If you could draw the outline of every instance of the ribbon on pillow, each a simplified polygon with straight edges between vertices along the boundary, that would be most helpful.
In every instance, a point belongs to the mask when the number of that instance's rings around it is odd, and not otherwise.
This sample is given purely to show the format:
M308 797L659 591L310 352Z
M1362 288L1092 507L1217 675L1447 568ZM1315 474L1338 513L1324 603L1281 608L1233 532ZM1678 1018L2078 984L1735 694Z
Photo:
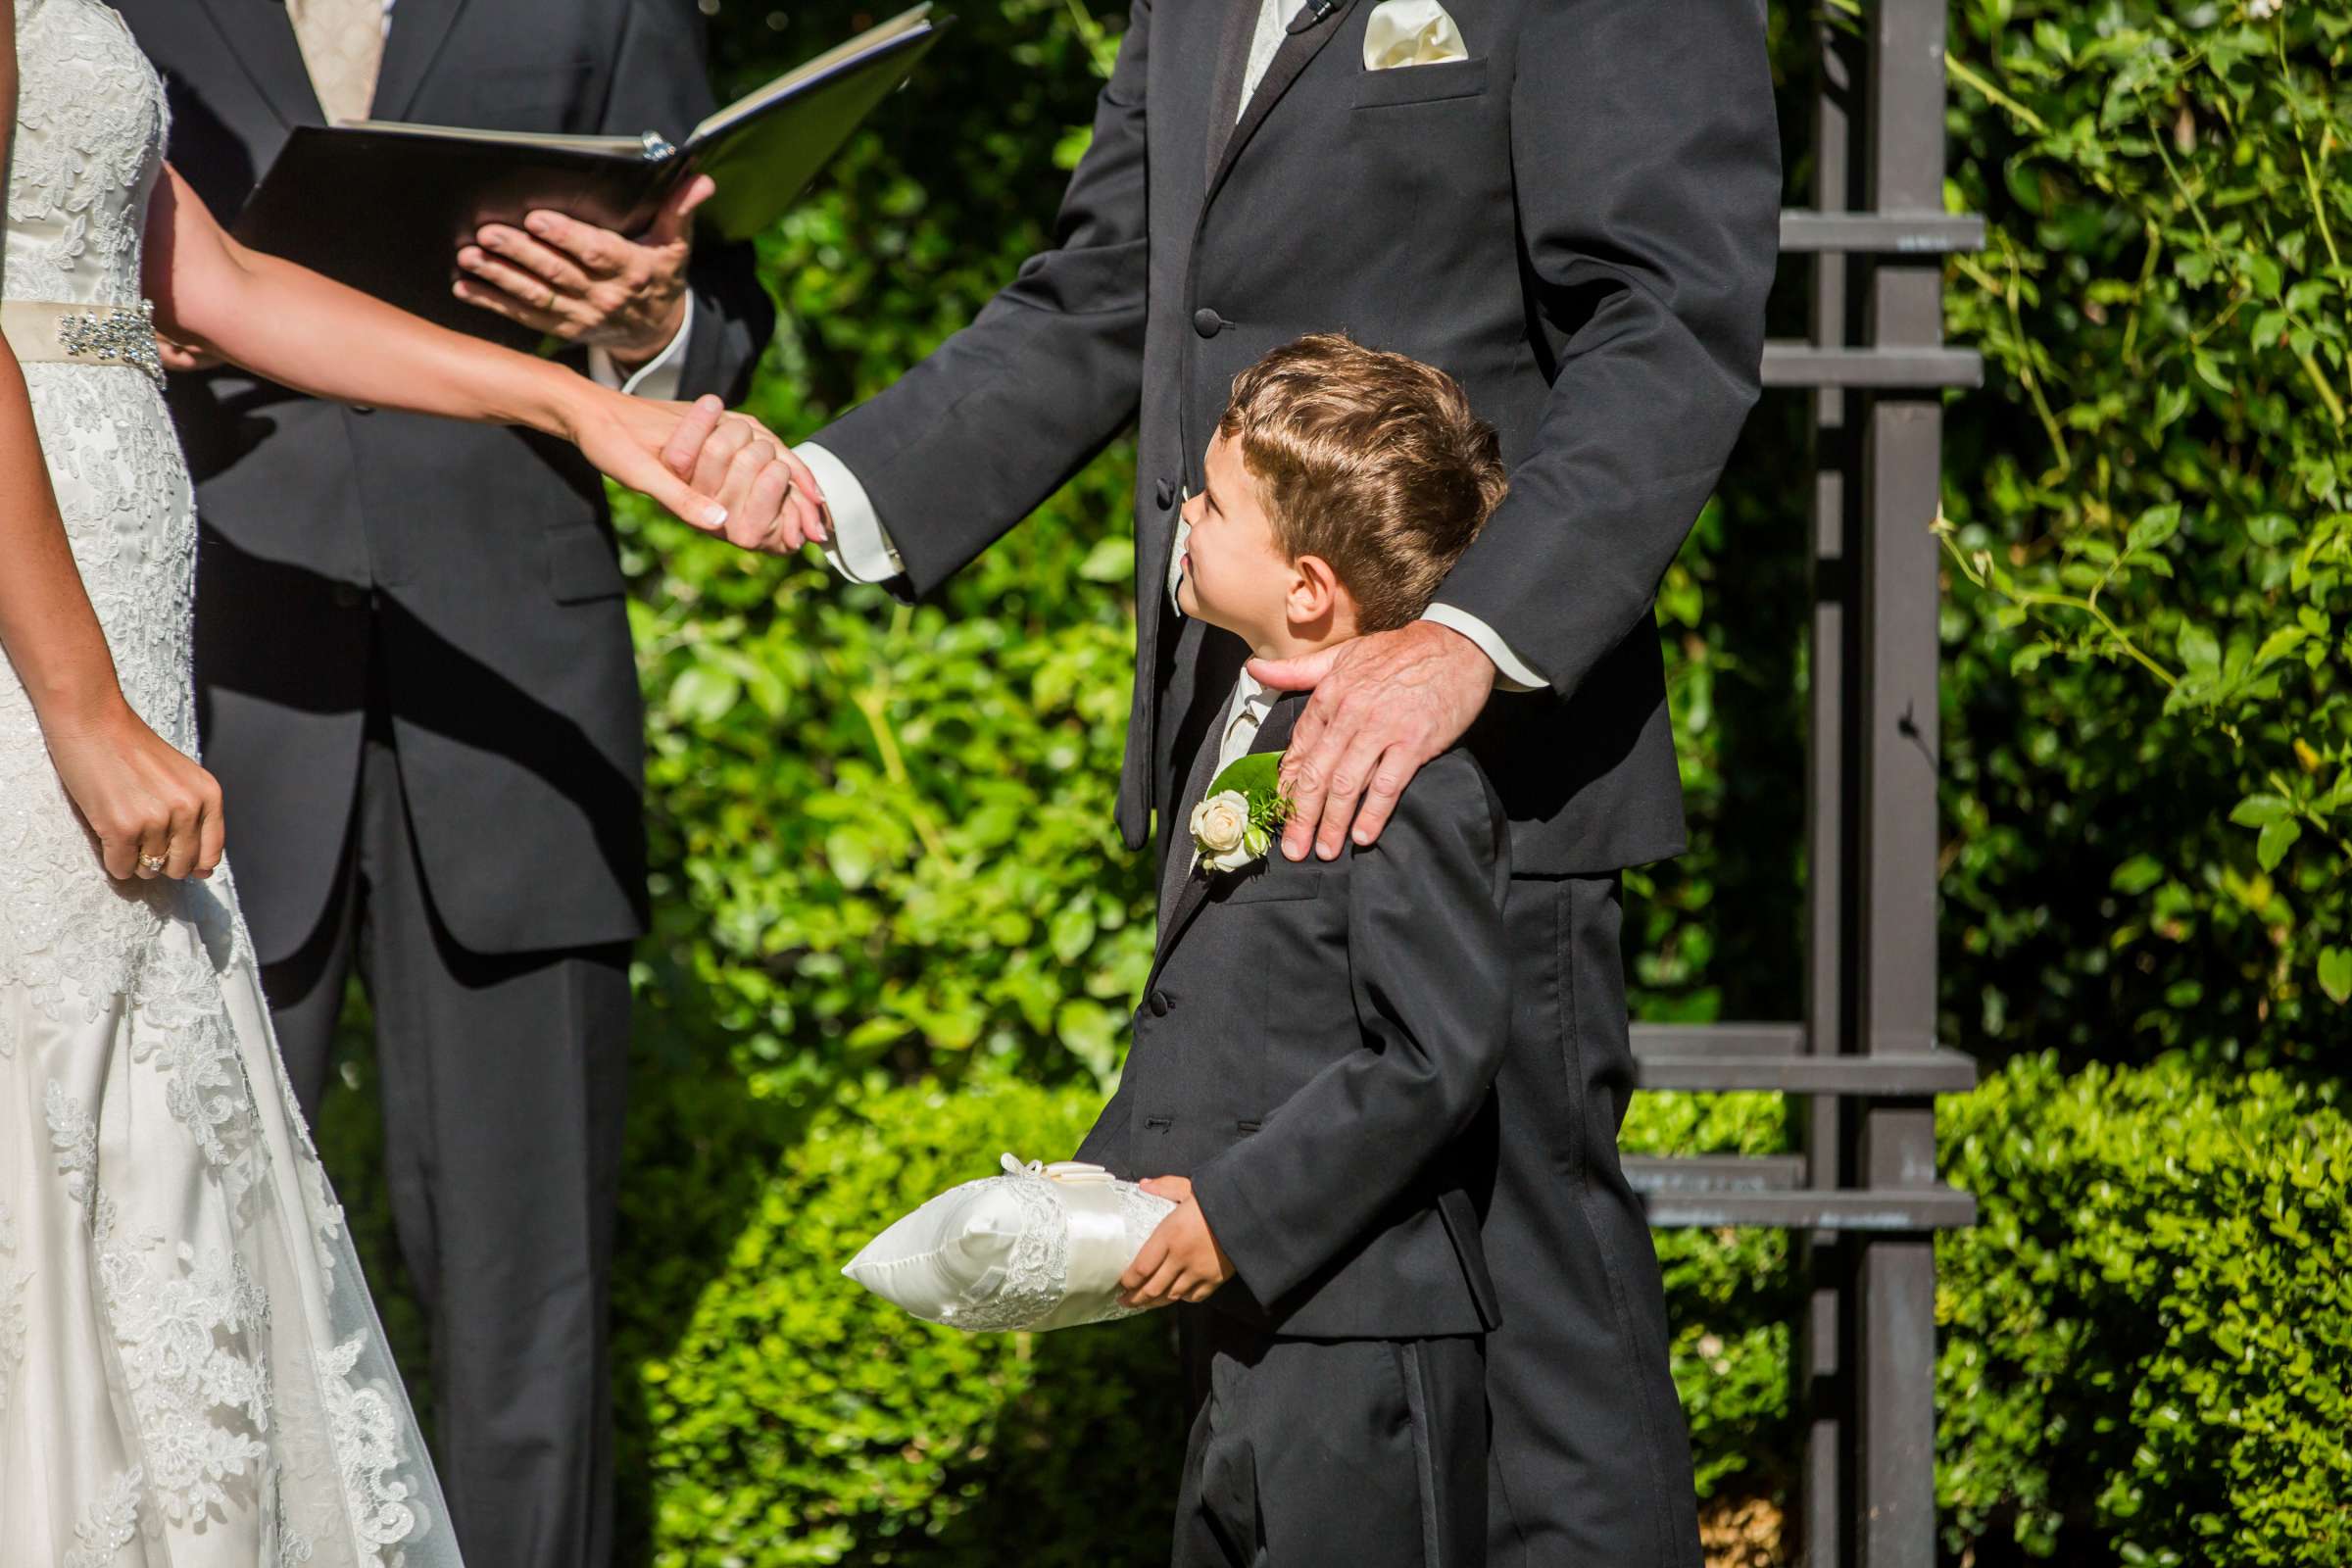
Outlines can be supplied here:
M1466 46L1452 18L1437 0L1383 0L1368 17L1363 46L1363 63L1367 72L1468 59Z

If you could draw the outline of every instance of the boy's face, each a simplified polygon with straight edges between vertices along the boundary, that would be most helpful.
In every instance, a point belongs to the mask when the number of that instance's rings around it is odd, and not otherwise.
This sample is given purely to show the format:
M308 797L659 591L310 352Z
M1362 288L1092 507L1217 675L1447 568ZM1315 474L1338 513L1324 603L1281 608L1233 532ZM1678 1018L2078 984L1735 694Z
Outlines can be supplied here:
M1288 602L1298 575L1295 564L1282 552L1259 499L1257 483L1246 467L1239 443L1220 433L1212 442L1204 462L1205 489L1187 500L1182 514L1190 524L1177 599L1185 613L1232 631L1257 646L1286 626Z

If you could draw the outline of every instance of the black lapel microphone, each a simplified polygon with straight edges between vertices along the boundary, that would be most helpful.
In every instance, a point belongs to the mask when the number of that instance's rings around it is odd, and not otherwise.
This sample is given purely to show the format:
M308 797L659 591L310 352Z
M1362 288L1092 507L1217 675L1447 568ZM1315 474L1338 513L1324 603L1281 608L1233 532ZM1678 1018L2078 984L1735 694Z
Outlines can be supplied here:
M1287 26L1286 33L1292 35L1299 34L1318 24L1340 6L1343 0L1312 0Z

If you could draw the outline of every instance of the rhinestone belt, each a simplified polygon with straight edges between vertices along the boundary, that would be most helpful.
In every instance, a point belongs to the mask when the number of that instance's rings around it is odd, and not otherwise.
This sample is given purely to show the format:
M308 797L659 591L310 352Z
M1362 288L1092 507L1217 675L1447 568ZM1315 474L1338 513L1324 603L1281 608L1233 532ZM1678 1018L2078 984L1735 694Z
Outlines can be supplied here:
M139 370L163 385L165 373L156 346L152 301L132 306L19 300L0 301L0 332L20 363L61 363L125 366Z

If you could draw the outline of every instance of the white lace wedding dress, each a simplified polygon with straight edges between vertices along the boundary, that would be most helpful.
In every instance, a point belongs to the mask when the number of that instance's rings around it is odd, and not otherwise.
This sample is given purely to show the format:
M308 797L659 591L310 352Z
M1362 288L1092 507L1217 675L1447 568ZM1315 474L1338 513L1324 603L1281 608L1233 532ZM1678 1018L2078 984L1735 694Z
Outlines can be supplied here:
M113 883L54 772L23 685L0 658L0 1563L9 1568L451 1568L459 1559L444 1508L335 1203L283 1075L229 879ZM39 436L74 553L131 705L162 737L191 753L197 745L189 663L196 523L189 482L158 386L130 344L139 293L142 220L160 169L167 112L157 78L118 16L95 0L15 0L21 87L9 190L0 321L21 352ZM116 327L76 364L31 339L73 307Z

